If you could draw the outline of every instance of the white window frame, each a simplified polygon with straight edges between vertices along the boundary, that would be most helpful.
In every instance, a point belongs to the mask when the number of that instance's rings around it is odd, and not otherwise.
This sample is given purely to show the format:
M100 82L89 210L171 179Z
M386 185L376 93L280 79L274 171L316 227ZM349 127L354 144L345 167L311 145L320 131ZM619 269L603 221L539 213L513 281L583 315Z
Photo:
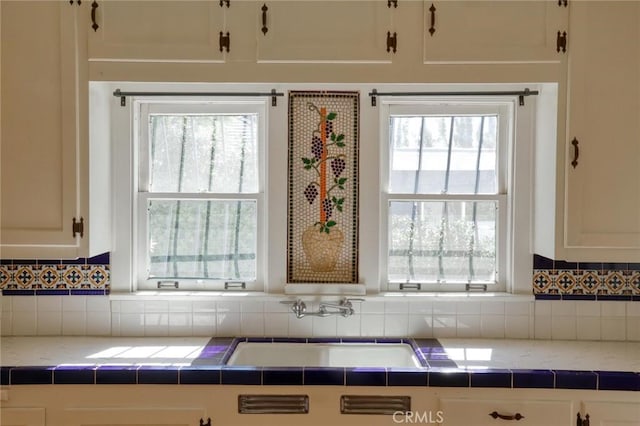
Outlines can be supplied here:
M266 226L265 163L265 146L267 122L267 101L263 98L256 99L248 97L229 99L219 98L207 101L195 101L191 99L173 99L169 101L159 101L155 99L136 99L133 106L134 134L133 189L133 223L134 233L133 252L135 261L133 265L135 283L137 290L162 290L161 285L177 283L178 287L168 288L191 291L201 290L212 291L226 290L228 286L235 290L259 291L264 288L265 276L265 232ZM258 192L230 193L160 193L148 192L148 123L150 114L173 114L256 114L258 118L257 128L258 168ZM148 246L147 206L150 200L170 200L202 200L255 201L257 209L256 262L256 280L172 279L147 278Z
M390 234L389 223L389 204L393 201L496 201L498 208L496 236L496 284L488 284L484 290L491 292L506 292L509 286L511 268L509 263L513 256L514 177L515 163L514 151L516 118L515 110L516 106L514 99L492 99L474 98L466 99L403 97L393 98L387 97L380 100L380 212L380 274L382 291L396 291L400 290L421 291L450 292L472 291L474 287L467 287L472 283L450 282L446 283L430 282L389 282L388 277L388 255ZM389 192L390 161L389 136L389 120L392 115L433 115L498 115L497 148L497 194L406 194Z
M287 284L286 279L286 219L287 191L283 189L287 181L287 117L288 103L286 98L279 98L276 106L265 106L265 126L261 160L264 174L262 182L263 214L259 217L262 227L262 264L259 268L264 281L256 284L256 293L293 294L363 294L372 295L386 293L391 296L400 294L388 288L386 266L386 217L381 211L383 189L380 185L385 153L380 142L389 139L381 136L385 126L380 114L385 102L397 102L403 98L378 96L377 106L372 106L368 93L374 88L381 92L488 91L516 91L525 87L540 91L540 95L525 97L525 105L519 105L517 96L497 97L409 98L405 100L451 103L459 101L480 102L504 101L511 104L515 113L514 140L508 189L508 230L512 235L506 250L506 293L531 294L531 242L534 201L532 188L534 168L533 146L541 137L554 138L556 134L556 105L558 94L557 84L444 84L286 83L266 84L184 83L90 82L92 105L91 120L105 120L111 123L110 132L112 150L113 244L111 255L111 295L134 294L140 290L135 279L137 273L134 249L134 222L138 222L134 210L134 190L137 178L134 165L137 160L136 144L139 136L135 130L135 102L172 102L176 100L188 103L234 102L246 100L237 96L208 98L202 97L127 97L125 105L113 93L116 89L138 92L229 92L250 91L255 92L321 89L328 90L358 90L360 94L360 140L375 143L361 143L359 157L360 165L360 212L359 253L360 283L353 285L329 285ZM135 296L172 297L179 292L154 290L141 292ZM195 293L203 296L249 294L240 292L205 291ZM271 98L246 99L251 102L270 104ZM95 105L99 101L104 114Z

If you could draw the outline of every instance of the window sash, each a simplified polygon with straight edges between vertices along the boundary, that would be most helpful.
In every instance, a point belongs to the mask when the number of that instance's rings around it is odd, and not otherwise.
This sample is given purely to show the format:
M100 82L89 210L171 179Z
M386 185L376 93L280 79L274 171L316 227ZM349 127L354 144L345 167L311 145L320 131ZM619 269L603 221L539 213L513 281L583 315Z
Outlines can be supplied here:
M467 285L474 282L450 282L442 283L434 281L427 282L393 281L389 280L390 242L391 235L390 222L390 203L396 201L416 202L431 201L474 201L491 200L497 202L496 233L496 283L481 282L491 291L506 291L506 273L508 242L508 218L511 207L510 198L507 193L509 168L508 162L512 129L513 111L512 101L487 102L482 100L455 102L431 99L427 100L414 99L405 99L383 100L380 111L381 163L381 231L380 266L381 288L391 291L403 289L429 291L468 291ZM396 193L390 192L391 158L390 120L392 116L425 116L491 115L498 115L498 121L496 155L497 190L495 194L475 194L471 193L455 194Z
M266 126L266 101L262 99L241 99L208 101L176 100L165 102L138 101L134 116L138 130L134 139L134 157L137 168L134 197L134 241L134 263L133 268L138 290L160 290L160 285L167 284L167 289L175 290L173 284L177 282L180 290L208 290L212 291L225 290L227 284L242 281L244 290L260 290L264 289L265 241L265 197L264 193L265 171L264 157ZM257 115L257 132L258 192L232 192L224 193L212 192L200 193L178 192L149 192L150 169L150 147L149 123L151 114L184 115L228 115L251 114ZM149 278L147 273L150 268L149 247L149 230L148 205L152 200L183 201L252 201L256 203L256 219L255 279L247 280L229 279L153 277Z

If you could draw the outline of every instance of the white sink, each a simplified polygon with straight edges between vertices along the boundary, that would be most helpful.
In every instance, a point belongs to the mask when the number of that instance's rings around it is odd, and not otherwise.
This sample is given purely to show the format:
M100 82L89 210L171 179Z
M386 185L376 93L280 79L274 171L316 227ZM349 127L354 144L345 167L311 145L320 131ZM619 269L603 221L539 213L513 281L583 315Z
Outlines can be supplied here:
M226 365L282 367L408 367L413 368L422 367L410 345L402 343L306 343L270 342L241 342L237 346Z

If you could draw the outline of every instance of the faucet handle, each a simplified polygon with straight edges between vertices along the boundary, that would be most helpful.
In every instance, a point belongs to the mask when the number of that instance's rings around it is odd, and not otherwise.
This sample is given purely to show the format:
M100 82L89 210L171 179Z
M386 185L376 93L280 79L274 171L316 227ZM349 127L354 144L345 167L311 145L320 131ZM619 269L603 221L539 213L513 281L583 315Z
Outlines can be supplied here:
M297 299L294 301L280 301L280 303L285 304L287 304L291 306L291 311L295 314L297 318L302 318L304 315L306 311L306 305L301 299Z

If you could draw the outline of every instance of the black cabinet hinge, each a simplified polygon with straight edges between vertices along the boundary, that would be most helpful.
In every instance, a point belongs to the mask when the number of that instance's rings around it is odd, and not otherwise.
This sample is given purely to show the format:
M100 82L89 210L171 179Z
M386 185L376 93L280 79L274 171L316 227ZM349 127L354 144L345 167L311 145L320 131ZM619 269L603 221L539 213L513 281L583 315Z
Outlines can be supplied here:
M211 426L211 420L212 419L208 418L206 424L202 418L200 420L200 426Z
M589 414L587 414L585 415L585 419L582 419L580 413L578 413L577 416L577 420L576 425L579 426L590 426L590 418Z
M221 31L220 30L219 37L219 46L220 52L223 52L226 48L226 52L230 52L230 33L226 31L226 35Z
M397 49L397 34L395 31L392 35L388 30L387 35L387 52L391 52L396 53Z
M558 6L563 7L561 6L568 7L568 0L558 0Z
M388 0L387 2L388 8L391 8L392 4L394 8L397 8L398 6L398 0Z
M75 217L73 217L72 222L72 236L75 238L77 234L79 234L82 239L84 235L84 221L82 217L80 217L80 221L78 222L77 222Z
M220 7L223 7L223 4L224 6L225 4L228 9L230 6L230 0L220 0L219 3Z
M567 42L567 33L566 31L560 32L562 31L558 31L557 34L557 52L561 52L565 53L566 52Z

